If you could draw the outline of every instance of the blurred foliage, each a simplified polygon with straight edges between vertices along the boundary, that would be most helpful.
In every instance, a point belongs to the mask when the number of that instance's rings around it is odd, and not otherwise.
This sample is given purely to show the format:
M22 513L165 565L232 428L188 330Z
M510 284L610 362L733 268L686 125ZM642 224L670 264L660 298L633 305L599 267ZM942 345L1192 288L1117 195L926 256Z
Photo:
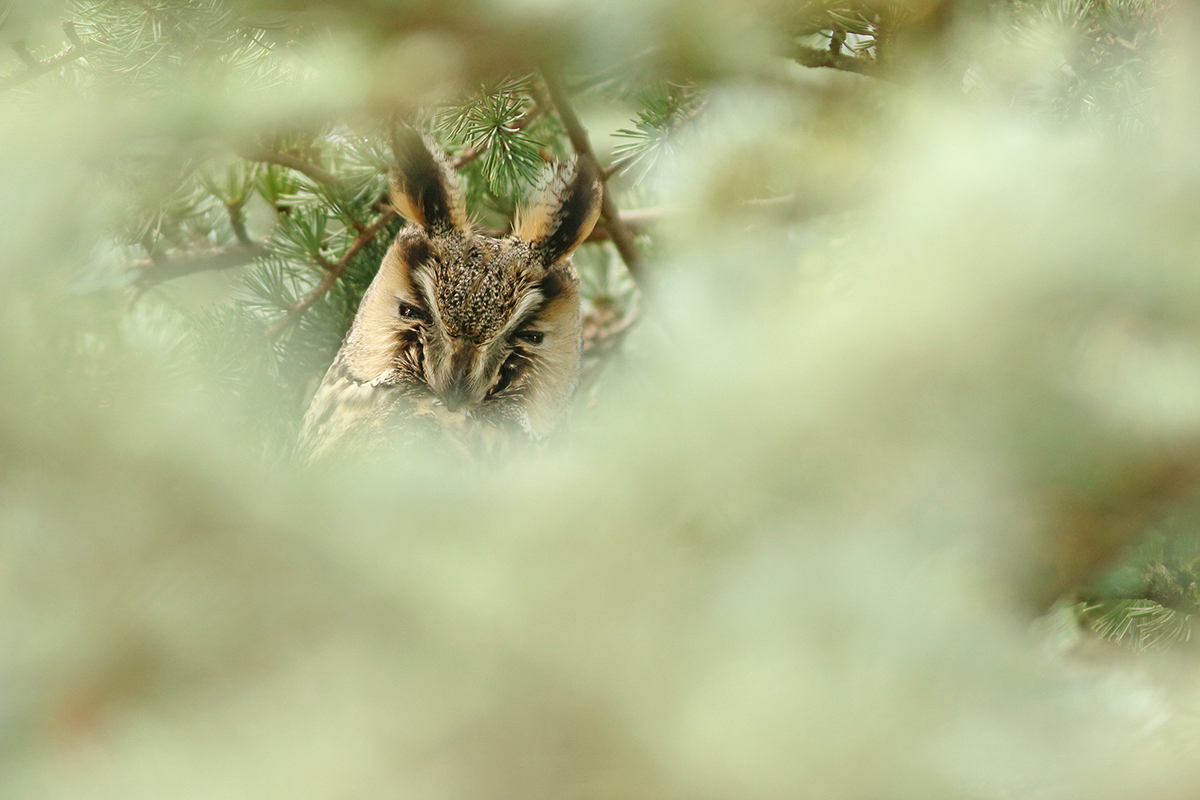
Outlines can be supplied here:
M8 0L0 11L0 605L0 798L465 797L1189 798L1195 794L1200 702L1191 620L1198 607L1200 440L1200 115L1199 18L1190 6L1145 0L906 0L894 2L391 0ZM570 427L544 448L486 468L418 448L365 463L302 471L287 458L303 410L399 222L386 209L391 130L401 120L431 132L457 169L482 227L503 231L541 163L575 153L563 116L546 95L547 75L566 85L645 265L634 280L610 236L577 252L585 296L586 373Z

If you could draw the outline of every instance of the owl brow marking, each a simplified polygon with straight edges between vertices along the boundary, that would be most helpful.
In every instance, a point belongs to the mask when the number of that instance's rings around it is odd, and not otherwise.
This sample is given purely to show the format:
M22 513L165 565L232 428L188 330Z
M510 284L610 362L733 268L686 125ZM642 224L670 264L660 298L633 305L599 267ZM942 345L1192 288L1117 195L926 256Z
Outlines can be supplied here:
M415 294L419 296L432 318L441 321L441 310L438 306L434 289L434 279L429 269L420 269L413 272Z
M534 288L523 296L509 319L508 323L496 334L492 341L496 341L508 338L512 332L518 329L529 321L541 307L543 298L541 292Z
M423 238L415 238L407 241L403 244L402 255L403 259L410 269L427 263L430 259L432 255L432 251L429 242Z
M544 299L543 306L547 305L559 296L566 288L563 278L557 273L551 272L535 284L535 288L542 294Z

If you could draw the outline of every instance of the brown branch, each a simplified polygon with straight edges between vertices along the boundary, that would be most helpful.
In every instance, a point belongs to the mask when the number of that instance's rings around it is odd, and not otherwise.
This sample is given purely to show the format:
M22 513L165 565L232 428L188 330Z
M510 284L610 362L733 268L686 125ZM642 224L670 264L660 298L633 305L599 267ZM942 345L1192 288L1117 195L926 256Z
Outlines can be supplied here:
M41 76L65 64L75 61L84 55L90 44L97 40L81 41L75 33L72 25L68 30L68 37L72 40L73 44L59 53L43 61L39 61L31 55L22 42L17 42L13 46L21 60L26 63L28 68L23 72L0 78L0 92L6 91Z
M83 41L78 35L74 21L67 20L62 23L62 25L64 32L72 44L81 48L85 46Z
M245 223L244 206L244 201L239 202L232 202L225 204L228 214L231 227L239 244L247 247L255 245L248 235Z
M643 273L641 257L635 246L632 233L622 220L608 184L603 182L603 191L600 224L606 229L612 241L635 280ZM559 81L548 73L543 75L551 103L559 115L569 138L579 158L590 160L600 175L602 173L586 131L571 106L565 89Z
M829 52L836 57L841 55L842 47L844 46L846 38L846 31L842 30L834 30L831 36Z
M197 252L187 252L170 258L157 255L131 264L132 269L139 275L133 283L140 294L163 282L202 272L224 270L243 265L267 254L266 248L260 243L249 241Z
M331 261L322 254L320 252L313 254L313 258L327 273L339 270L339 267L337 263ZM344 270L344 266L340 269Z
M297 157L272 151L264 148L253 147L243 149L238 153L247 160L278 165L300 172L318 183L330 186L340 186L340 180L332 173L323 168Z
M463 151L457 156L449 161L446 165L452 170L457 170L474 160L483 153L486 148L486 145L473 145Z
M635 308L625 313L623 317L617 317L617 309L609 307L597 309L585 316L583 328L583 368L577 392L582 396L586 395L596 383L606 364L608 358L620 345L626 335L640 318L640 310Z
M606 182L621 172L637 160L637 156L632 154L615 161L601 171L601 179Z
M173 256L164 256L148 237L143 242L149 258L130 264L137 276L134 282L137 292L135 298L158 284L177 278L208 271L218 271L244 265L268 253L265 245L250 238L245 225L244 202L226 203L230 224L236 238L235 244L196 251L186 251Z
M666 205L623 212L621 218L623 223L635 233L641 233L676 211ZM584 241L584 243L594 243L612 241L608 230L598 224ZM479 233L494 238L504 238L513 234L510 228L488 228L478 229Z
M33 56L27 48L23 40L19 40L10 45L16 53L19 59L29 67L35 69L41 67L41 62Z
M640 309L634 308L618 319L601 311L584 321L583 344L583 357L597 357L614 348L640 318Z
M877 78L882 78L877 60L846 55L840 51L818 49L797 43L792 46L788 56L803 66L817 68L829 68Z
M336 190L343 187L341 180L330 171L297 157L261 148L248 148L240 151L239 155L247 160L278 165L300 172L316 182ZM345 222L359 234L367 230L367 226L356 218L349 218ZM374 206L382 211L380 204L386 205L387 193Z
M283 317L266 331L266 337L271 338L277 335L326 294L346 269L355 256L381 232L398 215L394 209L386 209L375 222L360 232L336 264L318 255L317 260L325 269L325 275L319 284L307 295L295 305L289 308Z
M1132 466L1127 472L1107 481L1095 495L1076 496L1078 492L1060 490L1048 493L1048 499L1055 511L1038 554L1038 568L1031 573L1031 596L1040 608L1045 608L1064 595L1087 591L1114 562L1143 536L1151 523L1195 490L1200 483L1200 457L1185 454L1169 455Z
M621 214L621 222L633 233L641 233L647 228L671 214L673 210L665 206L653 207L626 211ZM597 225L585 241L588 243L610 241L611 237L608 227Z

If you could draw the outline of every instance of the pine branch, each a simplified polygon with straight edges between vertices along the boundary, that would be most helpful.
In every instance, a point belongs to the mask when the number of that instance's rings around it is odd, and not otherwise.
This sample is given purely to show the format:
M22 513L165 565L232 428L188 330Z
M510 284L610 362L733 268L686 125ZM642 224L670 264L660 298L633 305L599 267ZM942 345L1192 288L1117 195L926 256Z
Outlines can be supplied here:
M331 172L317 165L297 157L261 148L248 148L240 151L239 155L247 160L278 165L300 172L319 184L326 186L335 191L339 191L345 188L343 181ZM368 229L367 225L355 217L349 217L344 221L359 234L363 233ZM375 211L383 212L390 204L387 191L371 206Z
M319 257L318 261L325 269L325 274L321 282L307 295L294 306L288 309L284 317L269 328L266 333L267 338L273 338L294 321L328 292L345 271L351 262L365 246L375 239L378 235L397 215L395 210L390 208L383 211L376 222L362 230L336 264Z
M634 308L618 318L615 314L615 310L611 308L593 315L585 316L583 330L583 354L586 364L577 391L581 396L585 396L596 383L608 358L620 345L626 335L640 319L640 309Z
M860 57L850 56L841 52L840 48L828 50L810 47L796 42L788 54L790 58L803 66L817 68L821 67L850 72L876 78L883 78L877 61Z
M481 144L469 147L453 159L448 162L449 169L457 170L479 157L487 150L487 141ZM508 127L511 132L522 130L527 127L539 117L544 111L543 104L536 102Z
M457 156L449 161L446 165L452 170L457 170L479 157L483 153L486 148L485 146L473 146L466 149Z
M1080 601L1089 606L1095 606L1116 601L1150 601L1163 608L1191 615L1200 615L1200 590L1196 568L1200 563L1186 565L1159 561L1145 567L1138 585L1122 589L1108 590L1079 597Z
M245 223L244 204L244 202L227 203L226 207L228 214L231 227L239 244L247 247L254 246L254 242L250 238L247 231Z
M235 244L198 251L190 251L171 256L154 255L129 265L137 274L134 284L141 294L161 283L203 272L224 270L242 266L270 253L265 245L248 237L238 208L230 208L231 225L239 241ZM633 232L640 232L673 213L671 208L660 206L624 212L621 218L622 224ZM371 226L361 225L360 235L352 246L351 259L379 233L377 229L395 217L389 206L378 206L377 210L386 215ZM321 258L317 259L328 275L334 273L334 280L343 273L347 266ZM597 226L585 241L591 243L611 241L608 227ZM489 235L503 237L506 231L488 231ZM304 310L317 300L319 296L304 305Z
M267 246L250 238L245 225L244 202L226 203L231 228L237 240L234 244L201 250L187 250L172 256L164 256L150 240L142 242L149 254L148 258L130 264L137 276L134 282L137 292L134 299L160 283L201 272L225 270L244 265L268 254Z
M1143 535L1150 523L1170 504L1178 501L1200 484L1200 458L1184 456L1179 458L1169 457L1139 465L1107 486L1103 493L1094 498L1068 498L1059 504L1058 517L1048 531L1045 555L1045 567L1036 574L1033 596L1039 607L1046 608L1059 598L1095 584L1099 576ZM1158 599L1142 595L1141 599Z
M130 264L138 276L134 282L139 295L159 284L171 280L202 272L223 270L244 265L268 254L266 247L260 243L248 240L236 244L200 251L188 252L170 257L155 256Z
M247 160L278 165L300 172L318 183L330 186L340 186L340 180L332 173L321 167L297 157L257 147L240 150L239 155Z
M1118 601L1150 601L1163 608L1191 615L1200 615L1200 603L1177 592L1161 590L1157 587L1147 586L1143 590L1135 591L1117 592L1079 596L1078 600L1090 608Z
M40 68L41 64L29 51L23 40L18 40L11 45L20 60L32 69Z
M637 156L633 154L618 159L601 171L601 179L606 182L620 173L632 164L637 161Z
M673 210L665 206L659 206L622 212L621 217L622 224L633 233L638 233L655 223L670 215ZM608 241L612 238L608 227L597 225L585 241L587 243Z
M7 91L82 57L94 40L81 40L76 33L72 22L67 21L63 26L72 45L52 57L40 61L33 57L22 42L18 41L12 45L18 56L27 66L27 70L0 79L0 92Z
M641 258L635 247L632 233L622 220L608 184L604 181L600 224L604 227L629 271L635 280L640 277L643 271ZM557 79L545 73L544 79L551 103L560 117L569 138L579 158L591 160L599 175L603 173L598 163L587 133L570 104L565 88Z

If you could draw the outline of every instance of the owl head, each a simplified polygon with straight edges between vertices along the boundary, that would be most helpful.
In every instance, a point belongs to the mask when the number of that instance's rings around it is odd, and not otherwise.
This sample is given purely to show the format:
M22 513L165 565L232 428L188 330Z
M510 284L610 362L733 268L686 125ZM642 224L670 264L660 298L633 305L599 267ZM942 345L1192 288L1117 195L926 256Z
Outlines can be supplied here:
M531 201L517 214L511 235L497 238L473 230L459 183L438 150L414 133L400 137L396 145L397 166L392 175L392 202L410 224L397 235L363 299L342 351L342 368L353 381L397 389L409 400L425 398L441 416L454 413L472 421L517 424L535 438L545 434L561 416L578 380L581 349L579 280L568 257L590 234L600 212L602 187L590 160L546 166Z

